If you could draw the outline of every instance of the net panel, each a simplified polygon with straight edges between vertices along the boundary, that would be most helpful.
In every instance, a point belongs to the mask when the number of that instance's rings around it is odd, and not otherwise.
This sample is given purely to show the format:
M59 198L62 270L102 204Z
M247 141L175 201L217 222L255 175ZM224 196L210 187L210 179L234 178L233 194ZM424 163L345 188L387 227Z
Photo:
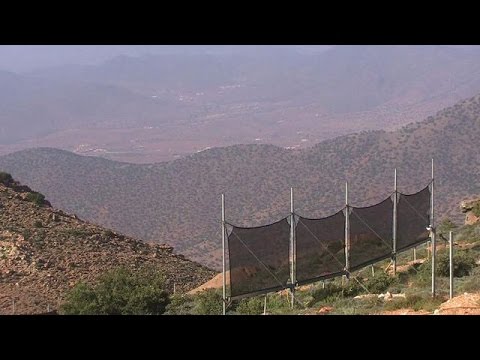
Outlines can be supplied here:
M429 233L426 229L430 222L430 198L431 194L430 185L415 194L407 195L399 193L398 195L397 214L397 252L427 241L429 237Z
M345 232L344 228L345 222L345 218L343 210L333 215L320 219L311 219L300 217L296 227L296 279L299 284L304 284L318 280L342 274L345 267Z
M243 228L233 226L231 231L228 235L228 244L230 279L230 294L232 298L237 298L247 294L260 294L280 290L286 287L290 280L289 254L290 240L290 225L287 217L275 223L261 227L251 228Z
M369 207L360 208L352 207L349 219L350 223L350 248L349 252L350 258L350 270L353 271L368 265L387 258L392 255L393 245L392 234L393 236L393 202L390 197L380 203Z

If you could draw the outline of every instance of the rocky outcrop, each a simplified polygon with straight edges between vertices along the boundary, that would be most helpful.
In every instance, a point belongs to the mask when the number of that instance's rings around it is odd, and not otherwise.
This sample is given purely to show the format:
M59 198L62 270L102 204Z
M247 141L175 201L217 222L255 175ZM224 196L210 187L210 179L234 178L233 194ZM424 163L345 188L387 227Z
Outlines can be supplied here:
M63 300L67 291L79 282L94 283L99 276L115 267L124 266L135 270L146 266L153 267L165 275L167 290L179 292L186 292L204 283L215 275L213 271L174 253L173 248L167 245L145 243L110 230L82 221L74 215L29 201L25 201L23 192L17 192L14 188L0 184L0 314L30 314L55 312Z
M473 200L465 200L460 203L460 207L463 213L465 213L465 225L471 225L480 222L480 199L477 199Z

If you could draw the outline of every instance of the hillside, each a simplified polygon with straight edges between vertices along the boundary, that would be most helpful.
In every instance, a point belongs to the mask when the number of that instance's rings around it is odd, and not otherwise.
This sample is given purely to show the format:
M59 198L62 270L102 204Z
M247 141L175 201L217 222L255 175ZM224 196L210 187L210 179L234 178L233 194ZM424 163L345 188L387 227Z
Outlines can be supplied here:
M15 314L45 313L49 307L51 311L56 310L64 298L65 292L80 281L92 283L102 274L116 266L126 266L138 270L147 264L166 275L168 291L172 292L175 283L176 291L185 292L204 282L213 276L214 272L181 256L173 255L171 246L156 244L147 244L113 231L83 221L74 215L49 207L47 203L40 206L28 200L29 188L6 186L0 182L0 314L11 314L13 310L13 302L15 298Z
M144 165L121 163L98 158L80 156L67 152L48 148L27 150L0 157L0 168L45 194L52 204L77 214L81 217L142 239L172 244L176 250L197 261L219 268L221 259L220 222L220 194L225 192L227 220L238 225L259 225L277 220L289 213L289 187L295 187L295 204L298 213L310 217L328 215L342 207L344 202L344 181L349 180L351 204L357 206L369 205L384 199L393 189L393 170L397 166L399 191L412 194L424 187L430 180L430 160L435 157L436 171L436 202L437 220L449 215L454 220L463 220L456 210L458 200L480 192L478 180L480 173L480 94L439 112L421 122L412 124L393 132L379 131L364 132L327 140L305 150L289 150L270 145L241 145L207 150L172 162Z
M178 52L139 56L119 56L100 64L53 67L22 74L0 73L0 154L36 147L54 147L82 154L101 156L109 159L137 163L149 163L176 159L208 148L244 144L271 144L283 147L308 148L323 140L364 130L391 130L411 122L419 121L436 111L480 92L480 52L477 47L468 48L441 46L335 46L325 51L300 51L300 47L260 46L240 46L216 52Z

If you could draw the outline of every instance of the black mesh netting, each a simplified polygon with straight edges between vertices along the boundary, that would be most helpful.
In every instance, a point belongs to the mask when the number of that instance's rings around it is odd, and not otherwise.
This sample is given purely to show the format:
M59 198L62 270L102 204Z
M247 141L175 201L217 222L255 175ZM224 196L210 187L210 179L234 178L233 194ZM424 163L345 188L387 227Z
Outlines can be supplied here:
M286 287L290 277L289 258L290 236L290 225L287 217L275 223L265 226L253 228L242 228L233 226L232 232L228 235L228 244L230 275L230 294L232 298L239 297L246 294L259 294L282 289Z
M397 252L410 247L416 244L426 242L429 237L429 233L426 229L430 222L430 197L431 195L429 185L421 191L411 195L398 194L397 215Z
M390 197L376 205L362 208L351 207L351 211L349 219L350 223L350 270L353 271L391 256L393 247L393 242L392 238L393 232L393 202Z
M345 265L345 229L345 218L343 210L333 215L320 219L311 219L300 217L296 227L296 279L299 285L325 278L336 276L343 272Z

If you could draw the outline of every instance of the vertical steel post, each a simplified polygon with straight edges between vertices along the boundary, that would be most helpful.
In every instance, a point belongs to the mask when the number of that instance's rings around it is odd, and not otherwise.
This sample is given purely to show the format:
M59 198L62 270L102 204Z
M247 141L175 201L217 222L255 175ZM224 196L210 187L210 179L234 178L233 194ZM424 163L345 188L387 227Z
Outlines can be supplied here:
M396 275L397 259L396 251L397 247L397 204L398 200L397 189L397 170L395 167L394 176L394 195L393 216L393 268L393 272L394 276Z
M450 272L450 277L449 296L451 300L453 297L453 269L454 271L453 264L453 240L452 231L450 231L449 234L449 252Z
M226 272L225 274L226 269L225 248L225 199L224 194L221 195L222 209L221 219L222 225L222 274L223 292L222 296L223 308L223 315L227 314L226 313Z
M431 262L432 270L432 297L435 297L436 293L436 263L435 259L436 255L436 232L434 220L434 161L432 158L431 167L431 201L430 224L431 236L432 252L432 264Z
M348 182L346 182L345 185L345 260L347 276L349 274L350 268L350 232L349 215L348 186Z
M294 204L294 190L291 186L290 197L291 206L290 211L291 215L290 228L291 252L291 307L293 310L294 304L296 276L296 250L295 231L295 227Z

